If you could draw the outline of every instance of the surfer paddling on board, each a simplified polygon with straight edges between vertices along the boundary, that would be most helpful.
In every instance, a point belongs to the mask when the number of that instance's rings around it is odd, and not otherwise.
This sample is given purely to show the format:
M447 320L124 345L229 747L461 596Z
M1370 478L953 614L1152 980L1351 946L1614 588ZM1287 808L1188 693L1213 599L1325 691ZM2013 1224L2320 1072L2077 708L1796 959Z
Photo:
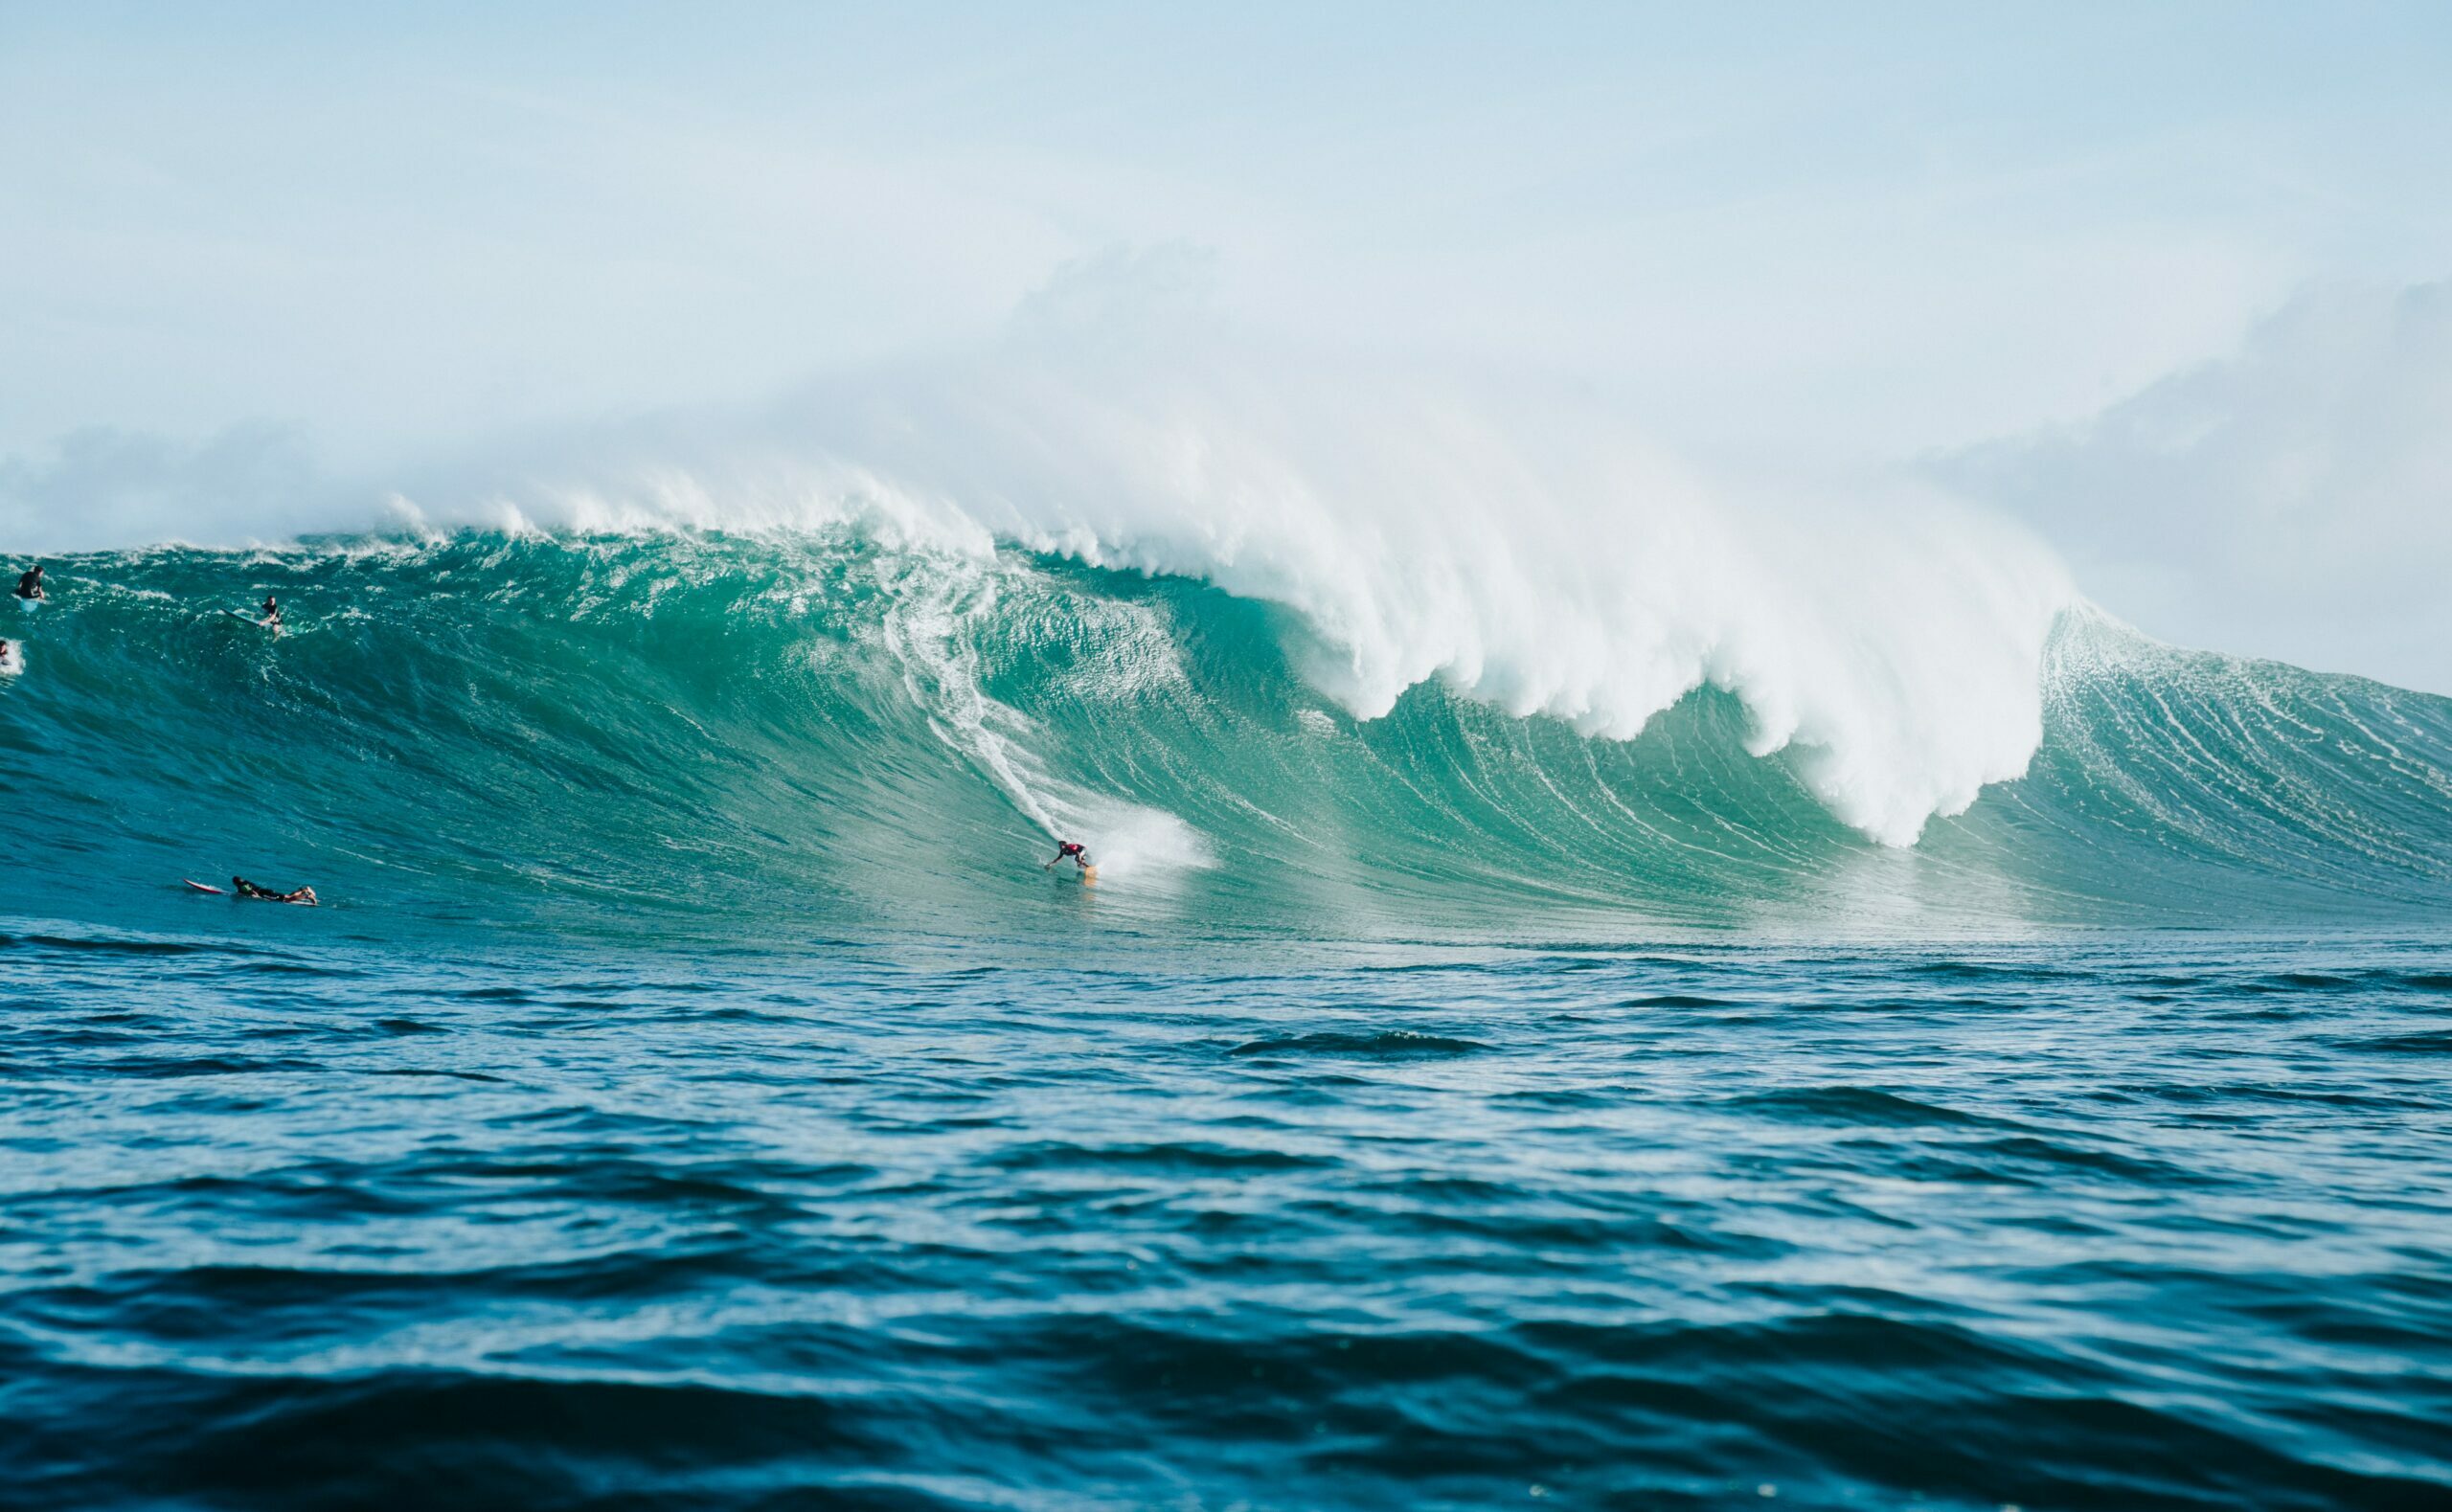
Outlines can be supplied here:
M1094 869L1093 864L1088 861L1083 844L1073 842L1061 842L1056 856L1043 865L1043 869L1049 869L1065 860L1070 859L1085 873Z
M38 563L30 570L20 575L19 582L14 592L16 597L30 601L40 600L47 596L42 580L44 568Z
M232 879L232 891L238 897L285 903L316 904L318 900L311 887L304 886L288 893L276 892L235 875Z

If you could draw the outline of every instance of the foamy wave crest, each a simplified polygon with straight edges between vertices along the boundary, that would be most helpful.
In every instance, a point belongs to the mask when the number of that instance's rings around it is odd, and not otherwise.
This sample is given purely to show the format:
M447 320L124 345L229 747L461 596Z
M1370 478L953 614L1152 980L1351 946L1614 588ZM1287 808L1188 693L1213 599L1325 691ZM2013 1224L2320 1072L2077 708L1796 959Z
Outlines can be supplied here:
M821 384L768 411L566 438L517 459L408 480L372 523L418 530L793 531L854 527L891 546L986 558L1000 541L1102 566L1193 577L1293 611L1286 637L1302 675L1354 717L1382 716L1405 689L1431 679L1514 714L1556 716L1587 734L1624 739L1698 687L1724 688L1744 706L1749 752L1781 759L1832 814L1877 841L1912 844L1931 817L1964 811L1984 786L2021 774L2041 738L2040 663L2055 614L2077 600L2064 571L2042 544L2007 522L1905 487L1737 486L1659 453L1590 402L1554 392L1495 392L1410 373L1215 357L1197 364L1104 354L1096 372L1012 348L982 360L897 370Z

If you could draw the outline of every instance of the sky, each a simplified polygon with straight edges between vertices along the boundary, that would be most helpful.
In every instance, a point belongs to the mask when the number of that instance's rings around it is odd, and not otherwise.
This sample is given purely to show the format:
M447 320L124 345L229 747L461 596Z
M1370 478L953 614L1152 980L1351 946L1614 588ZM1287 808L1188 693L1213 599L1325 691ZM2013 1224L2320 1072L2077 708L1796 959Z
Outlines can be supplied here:
M2095 598L2156 635L2452 691L2452 623L2412 562L2445 547L2452 463L2432 437L2452 384L2437 283L2452 271L2452 20L2441 6L1078 6L39 4L0 0L0 547L55 527L87 482L216 463L266 488L306 470L368 479L528 427L607 424L677 406L752 405L808 378L981 341L1063 293L1069 270L1123 263L1188 268L1215 320L1283 351L1363 352L1572 378L1663 442L1698 453L1911 466L2020 515L2063 550Z

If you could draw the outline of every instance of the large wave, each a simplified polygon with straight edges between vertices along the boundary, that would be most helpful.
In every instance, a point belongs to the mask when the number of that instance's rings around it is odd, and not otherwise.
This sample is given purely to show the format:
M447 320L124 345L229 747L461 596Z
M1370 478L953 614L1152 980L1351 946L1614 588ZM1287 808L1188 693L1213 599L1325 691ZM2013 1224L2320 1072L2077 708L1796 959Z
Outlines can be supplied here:
M851 530L887 548L986 563L1001 546L1102 567L1187 577L1290 611L1282 644L1305 681L1347 715L1374 720L1426 681L1521 717L1546 714L1591 735L1626 740L1700 687L1726 691L1743 711L1742 744L1758 757L1775 754L1840 822L1895 846L2024 769L2040 736L2039 673L2047 635L2076 597L2055 556L2016 527L1898 484L1819 478L1809 487L1701 474L1644 442L1603 407L1559 388L1297 362L1077 350L1056 361L1017 343L976 357L877 372L810 389L766 412L637 421L614 431L530 440L492 459L403 475L377 523L347 500L322 511L266 500L255 468L240 468L242 500L187 508L179 537L206 545L306 521L429 532L469 528L591 534L682 531L808 536ZM139 515L152 542L175 485L151 489Z
M1084 837L1104 863L1101 918L1160 930L1573 935L1679 924L1836 928L2416 919L2452 900L2452 701L2159 645L1993 566L1961 596L1881 607L1852 635L1802 610L1715 610L1743 654L1595 598L1541 610L1529 585L1601 571L1489 560L1438 587L1480 617L1422 643L1433 600L1312 599L1235 572L1283 572L1213 542L1201 575L1157 571L1164 536L1128 531L999 546L995 531L908 528L930 498L901 487L863 517L760 534L463 530L237 552L161 548L58 561L53 604L24 617L30 667L0 694L0 767L19 826L51 864L14 873L12 913L120 916L175 906L178 876L243 870L423 918L586 929L827 933L863 921L921 930L1046 927L1049 838ZM1334 564L1355 581L1419 585L1419 554L1400 565L1361 555ZM278 639L222 611L279 593L291 624ZM1622 643L1657 659L1631 671L1614 664Z

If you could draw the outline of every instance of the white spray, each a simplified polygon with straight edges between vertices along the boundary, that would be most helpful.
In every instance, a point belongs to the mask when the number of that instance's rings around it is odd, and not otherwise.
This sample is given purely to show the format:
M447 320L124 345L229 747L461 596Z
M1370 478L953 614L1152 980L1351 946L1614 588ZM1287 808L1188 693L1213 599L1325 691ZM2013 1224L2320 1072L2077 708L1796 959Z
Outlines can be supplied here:
M831 379L766 410L577 436L422 478L337 525L612 530L860 529L887 545L986 563L1001 542L1112 567L1192 576L1295 610L1305 629L1292 650L1305 678L1357 718L1383 715L1405 688L1431 678L1519 715L1554 715L1597 737L1625 738L1698 686L1724 688L1750 711L1749 749L1782 758L1832 814L1878 841L1910 844L1932 815L1963 811L1985 785L2020 775L2041 739L2040 663L2055 615L2077 599L2055 557L2015 525L1905 487L1743 487L1701 474L1628 434L1619 417L1560 389L1442 381L1410 371L1177 348L1162 360L1131 347L1060 359L1018 340L986 355ZM950 684L934 709L945 732L1043 827L1080 824L1022 764L1007 712L965 724ZM1152 846L1198 853L1189 833ZM907 622L912 650L936 643Z

